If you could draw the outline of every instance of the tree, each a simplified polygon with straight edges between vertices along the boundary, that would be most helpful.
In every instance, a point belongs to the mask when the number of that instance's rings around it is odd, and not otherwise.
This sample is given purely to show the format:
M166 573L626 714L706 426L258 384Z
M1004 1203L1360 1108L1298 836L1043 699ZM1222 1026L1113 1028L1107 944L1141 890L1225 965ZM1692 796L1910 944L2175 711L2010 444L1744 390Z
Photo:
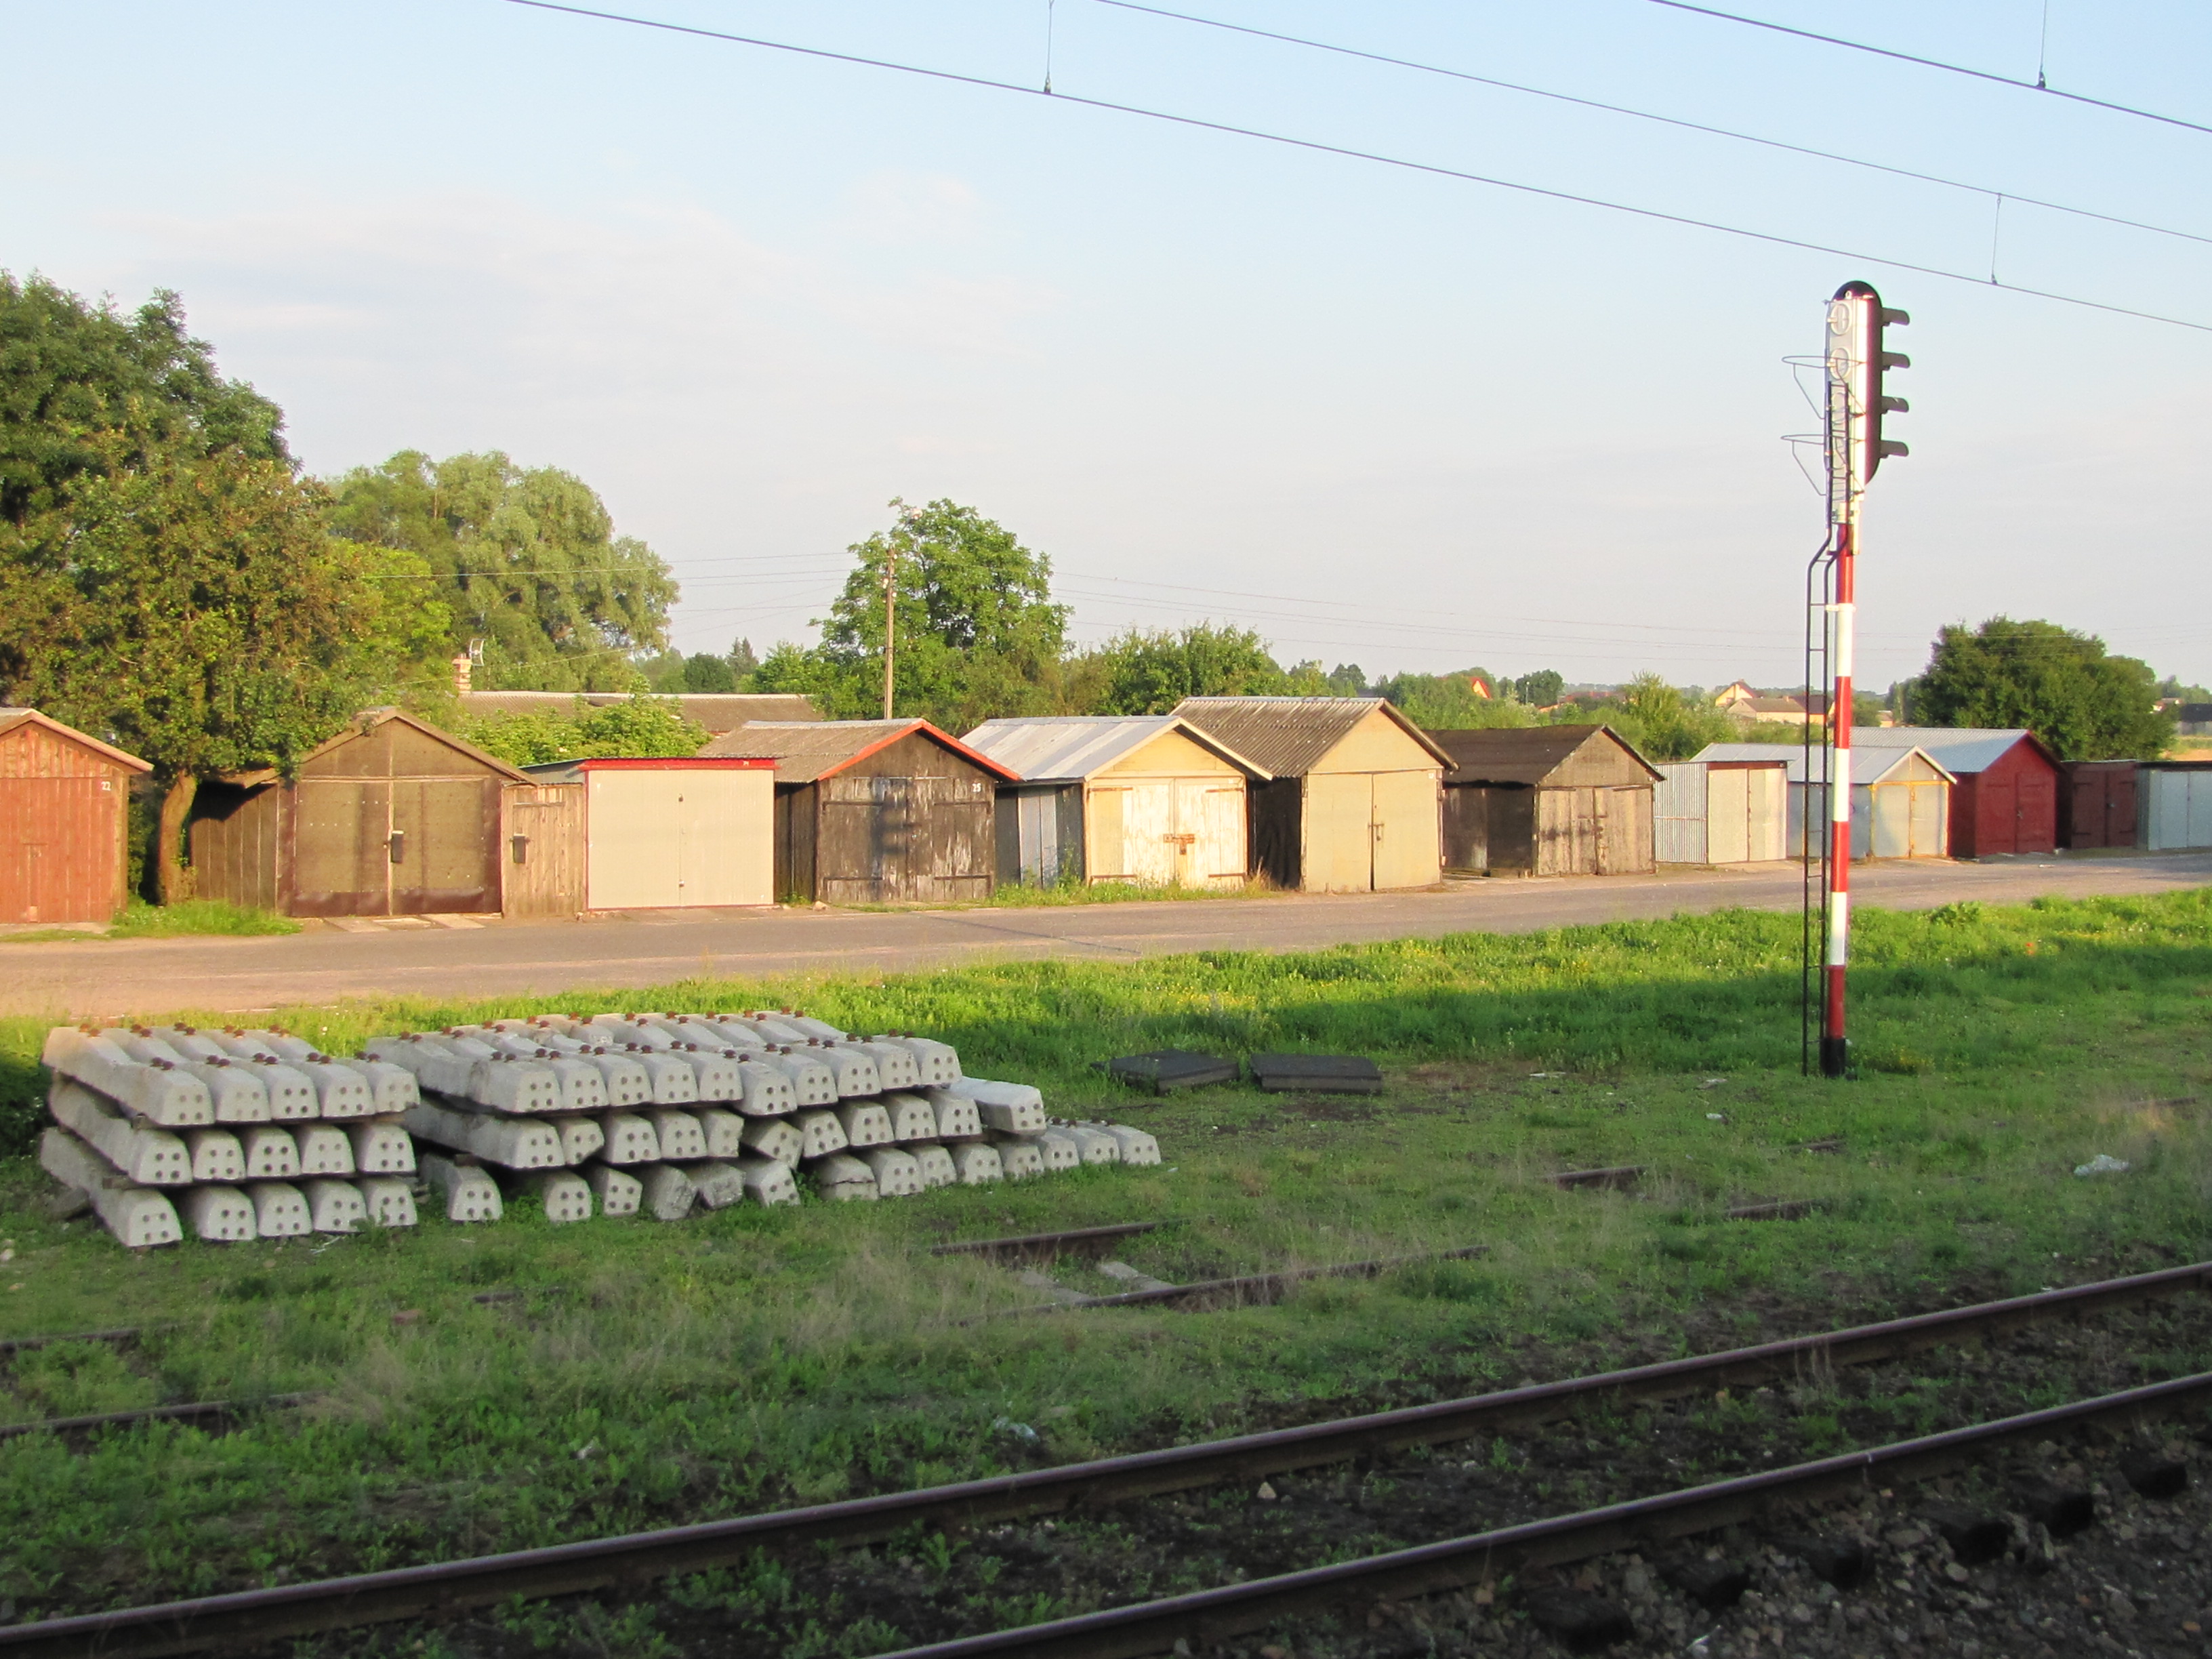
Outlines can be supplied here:
M421 452L403 451L379 467L356 469L336 481L333 525L339 533L360 542L414 552L428 562L434 594L450 607L452 650L482 639L484 659L474 679L481 689L631 690L648 683L632 656L663 648L678 587L665 562L639 539L615 535L611 516L597 493L574 475L552 467L522 468L501 452L460 454L436 462Z
M1475 682L1492 687L1497 683L1486 669L1476 667L1443 676L1401 673L1370 686L1370 694L1387 697L1419 726L1438 730L1462 730L1522 726L1536 723L1532 714L1519 703L1496 696L1486 697L1475 690Z
M1711 743L1732 740L1738 735L1735 724L1724 713L1702 698L1692 699L1656 674L1649 672L1637 675L1628 684L1618 702L1577 703L1560 711L1560 723L1610 724L1649 760L1663 761L1689 758Z
M684 659L681 678L683 691L706 694L734 692L736 683L728 659L710 653L693 653Z
M1256 632L1226 624L1199 623L1177 630L1127 630L1091 653L1097 672L1094 712L1126 714L1164 714L1188 696L1283 695L1289 690L1288 678Z
M2108 655L2102 640L2044 621L2017 621L1997 616L1972 631L1961 624L1943 628L1934 645L1929 666L1911 688L1911 705L1919 723L1953 726L2026 727L2064 759L2155 758L2170 745L2174 732L2171 716L2157 709L2158 678L2150 668L2137 659Z
M1537 708L1548 708L1559 702L1564 691L1564 677L1556 671L1544 670L1522 675L1513 682L1514 696L1518 702Z
M748 683L760 663L748 638L740 637L734 643L726 658L736 690L744 691L750 689Z
M580 697L569 714L543 713L496 714L465 723L462 734L479 747L518 766L591 757L678 757L696 755L711 735L705 727L687 719L672 701L640 695L626 702L594 707Z
M331 538L323 490L298 477L281 441L281 413L250 389L222 381L206 344L187 338L175 296L162 295L129 321L36 281L20 286L0 277L0 701L31 703L143 756L164 789L156 863L163 902L183 896L179 842L201 777L228 770L289 766L364 705L404 681L408 664L438 648L448 620L423 591L420 561Z
M1340 664L1328 673L1328 679L1331 691L1335 695L1351 697L1367 696L1367 682L1363 670L1357 664Z

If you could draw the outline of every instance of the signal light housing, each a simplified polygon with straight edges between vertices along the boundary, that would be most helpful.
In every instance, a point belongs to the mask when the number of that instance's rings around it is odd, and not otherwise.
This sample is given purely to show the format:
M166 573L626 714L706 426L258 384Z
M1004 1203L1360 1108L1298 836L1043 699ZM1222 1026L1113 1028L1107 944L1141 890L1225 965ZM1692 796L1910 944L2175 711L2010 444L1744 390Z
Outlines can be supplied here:
M1883 416L1908 412L1907 400L1884 392L1884 376L1888 370L1910 368L1910 357L1885 348L1885 330L1910 325L1909 313L1883 307L1877 291L1869 283L1853 281L1838 289L1829 307L1827 367L1830 376L1845 385L1848 427L1847 442L1853 485L1862 488L1874 476L1882 459L1910 453L1905 444L1882 437Z

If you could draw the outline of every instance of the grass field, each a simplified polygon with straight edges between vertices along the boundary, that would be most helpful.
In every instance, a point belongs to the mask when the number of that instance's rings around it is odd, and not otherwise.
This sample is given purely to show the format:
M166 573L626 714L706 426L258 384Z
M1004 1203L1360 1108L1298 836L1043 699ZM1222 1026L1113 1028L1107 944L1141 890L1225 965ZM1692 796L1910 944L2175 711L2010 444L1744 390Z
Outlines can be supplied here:
M192 899L162 907L134 899L114 921L102 928L88 929L75 927L30 928L0 934L0 945L93 939L129 939L204 935L278 935L301 933L301 925L289 918L216 899Z
M1060 1113L1111 1115L1158 1133L1164 1164L869 1206L727 1211L672 1227L623 1221L555 1229L520 1209L501 1225L126 1255L87 1223L50 1220L34 1164L37 1027L0 1026L0 1335L160 1322L136 1348L74 1344L20 1356L0 1376L0 1415L15 1421L179 1400L324 1390L319 1405L252 1419L230 1435L154 1427L75 1449L43 1436L0 1442L0 1590L25 1617L489 1551L960 1477L1293 1420L1356 1399L1417 1399L1720 1334L2054 1284L2211 1255L2212 889L2167 896L1859 915L1854 1012L1861 1076L1845 1084L1799 1076L1796 919L1744 912L1516 936L1468 935L1278 956L1219 952L1118 964L1030 963L892 978L761 984L692 981L640 994L293 1011L277 1021L334 1049L377 1031L550 1008L801 1006L854 1028L907 1027L950 1038L975 1073L1039 1082ZM1487 1244L1485 1258L1312 1285L1279 1306L1223 1313L1120 1312L962 1323L1036 1298L1004 1270L927 1255L931 1242L1139 1218L1174 1221L1121 1254L1164 1279ZM1159 1045L1362 1051L1382 1061L1390 1091L1377 1099L1270 1097L1238 1086L1158 1102L1116 1091L1088 1062ZM752 1580L731 1590L785 1652L864 1654L895 1639ZM1561 1168L1630 1162L1651 1169L1638 1193L1559 1192L1543 1177ZM1751 1198L1818 1199L1826 1209L1793 1223L1727 1223L1724 1207ZM2130 1161L2126 1175L2077 1179L2071 1170L2100 1152ZM593 1649L653 1652L649 1632ZM1109 1288L1067 1265L1061 1283ZM545 1626L548 1649L583 1638ZM1839 1134L1838 1154L1797 1149Z

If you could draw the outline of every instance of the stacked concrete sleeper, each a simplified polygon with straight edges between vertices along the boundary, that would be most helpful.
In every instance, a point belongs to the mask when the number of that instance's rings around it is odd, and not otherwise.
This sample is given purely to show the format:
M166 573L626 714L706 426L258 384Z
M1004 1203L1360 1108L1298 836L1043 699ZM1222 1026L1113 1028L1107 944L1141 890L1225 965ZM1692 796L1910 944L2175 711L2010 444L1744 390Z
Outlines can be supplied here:
M284 1033L240 1030L76 1026L51 1030L41 1057L54 1075L40 1161L55 1179L82 1192L116 1237L135 1249L179 1242L185 1235L222 1243L416 1224L414 1144L400 1120L418 1097L411 1075L366 1060L338 1060Z

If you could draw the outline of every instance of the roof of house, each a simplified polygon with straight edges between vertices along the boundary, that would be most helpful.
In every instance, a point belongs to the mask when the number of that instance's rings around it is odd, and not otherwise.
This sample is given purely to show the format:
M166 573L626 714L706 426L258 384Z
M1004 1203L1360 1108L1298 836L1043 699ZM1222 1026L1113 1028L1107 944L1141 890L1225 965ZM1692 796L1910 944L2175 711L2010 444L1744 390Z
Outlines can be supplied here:
M673 702L684 716L718 736L751 720L811 721L822 719L810 698L796 694L674 694L660 700ZM472 690L458 694L464 713L477 718L503 714L548 714L566 716L574 714L579 701L594 708L630 702L631 693L514 690Z
M1919 726L1854 727L1852 741L1856 749L1920 747L1954 775L1973 775L1989 769L2020 742L2027 740L2055 765L2057 757L2026 728L1958 728Z
M127 768L142 773L152 770L151 763L34 709L27 708L0 707L0 735L27 725L39 726L90 750Z
M1213 736L1177 715L1006 717L986 721L966 735L965 743L1012 769L1025 781L1075 781L1094 775L1166 733L1178 732L1248 775L1265 781L1270 775Z
M1304 775L1370 714L1380 709L1440 763L1448 766L1451 758L1401 712L1385 699L1323 696L1218 696L1187 698L1170 713L1192 721L1276 778Z
M1785 765L1790 784L1807 782L1806 747L1799 744L1717 743L1710 745L1692 758L1698 762L1782 761ZM1956 782L1956 776L1947 766L1917 744L1897 747L1877 745L1863 764L1855 762L1852 769L1853 787L1880 783L1906 766L1915 755L1941 775L1945 782ZM1810 775L1814 783L1826 783L1827 748L1815 744L1809 752L1814 758Z
M919 732L1005 781L1019 781L1019 775L1000 762L975 750L922 719L838 721L753 721L712 740L699 751L701 758L751 757L774 759L777 783L809 783L833 775L907 736Z
M404 724L459 751L513 781L532 781L527 775L509 763L401 708L388 706L364 710L349 721L347 727L299 757L300 767L393 720ZM232 785L252 787L276 781L281 775L275 767L225 775L221 781Z
M1431 732L1430 736L1448 754L1450 763L1443 780L1447 785L1490 783L1540 785L1571 757L1594 742L1610 743L1654 781L1661 775L1627 741L1607 726L1565 725L1549 726Z

